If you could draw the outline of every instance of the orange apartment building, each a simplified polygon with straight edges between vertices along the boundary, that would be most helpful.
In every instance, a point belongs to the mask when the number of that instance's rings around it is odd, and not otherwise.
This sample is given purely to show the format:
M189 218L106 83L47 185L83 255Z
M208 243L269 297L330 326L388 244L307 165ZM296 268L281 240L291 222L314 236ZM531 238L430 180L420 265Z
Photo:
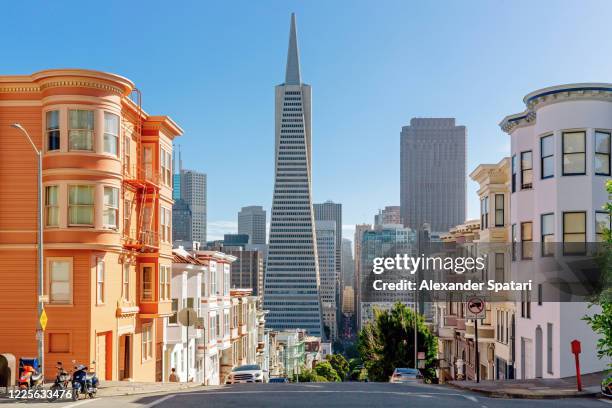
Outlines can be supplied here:
M17 357L37 355L36 330L38 322L37 225L37 172L36 157L24 135L9 125L20 122L43 153L44 229L44 289L49 301L45 305L48 321L45 333L45 373L53 378L55 361L62 361L68 366L73 358L85 364L95 362L99 378L109 380L156 381L162 377L163 317L171 315L170 285L172 258L171 219L172 197L172 140L183 132L168 116L150 116L141 109L140 94L131 81L118 75L81 69L57 69L20 76L0 76L0 270L0 353L12 353Z

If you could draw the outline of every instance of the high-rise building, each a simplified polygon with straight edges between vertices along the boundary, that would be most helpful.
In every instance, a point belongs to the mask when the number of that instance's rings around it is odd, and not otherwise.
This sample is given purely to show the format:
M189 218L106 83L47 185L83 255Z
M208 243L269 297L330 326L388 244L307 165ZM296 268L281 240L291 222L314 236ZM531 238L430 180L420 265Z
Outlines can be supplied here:
M325 220L315 220L320 279L320 292L324 325L329 329L329 340L336 340L338 335L337 324L338 314L337 293L339 289L336 268L336 225L335 221Z
M172 209L172 226L173 242L188 242L192 241L192 214L188 204L185 200L179 198L175 200Z
M355 297L354 302L356 314L356 321L360 322L360 310L359 306L361 299L361 290L360 285L362 272L361 271L361 251L363 236L364 233L372 229L372 225L368 224L359 224L355 226L354 241L354 280L353 278L354 286L354 295Z
M222 252L235 257L236 259L231 266L231 288L249 288L253 290L253 295L260 296L262 292L263 288L264 258L262 252L258 250L250 249L224 247Z
M192 216L192 240L205 244L207 235L207 178L206 174L192 170L182 170L180 179L181 189L181 197L189 206Z
M339 282L342 278L341 273L342 240L342 203L335 203L331 201L327 201L323 203L317 203L313 205L315 219L316 221L323 220L335 221L336 231L335 237L336 241L336 276Z
M248 234L250 238L248 243L257 245L266 244L266 212L262 206L248 206L242 208L238 215L238 234Z
M392 224L396 225L398 224L402 224L401 220L400 211L400 206L387 206L381 210L375 215L374 220L374 225L379 226Z
M341 263L341 267L342 281L345 287L348 286L354 286L354 262L352 250L352 242L348 239L343 237L341 252L342 250Z
M310 335L322 336L322 322L319 289L320 284L312 199L311 174L311 87L301 81L295 17L292 13L285 82L275 87L275 180L264 294L264 308L270 310L267 319L268 326L274 329L306 329Z
M455 125L455 118L412 118L409 126L402 127L400 148L401 152L400 196L401 202L401 220L404 225L413 229L420 229L424 223L429 223L433 232L448 231L451 227L465 222L466 210L466 127Z

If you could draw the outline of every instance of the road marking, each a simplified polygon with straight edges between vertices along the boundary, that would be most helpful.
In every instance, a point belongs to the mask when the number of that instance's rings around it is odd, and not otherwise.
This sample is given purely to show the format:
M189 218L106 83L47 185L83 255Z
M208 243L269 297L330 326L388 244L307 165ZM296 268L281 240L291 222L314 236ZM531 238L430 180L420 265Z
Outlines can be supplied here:
M88 403L98 400L102 399L100 398L97 399L88 399L73 403L73 404L66 405L64 408L71 408L82 405Z
M473 396L465 395L463 395L463 397L473 402L478 402L477 398Z
M599 401L610 404L612 404L612 399L599 399Z
M407 395L426 398L430 398L434 396L458 396L470 399L472 401L478 401L473 397L469 397L461 394L453 393L431 393L413 392L385 391L345 390L314 390L311 389L307 390L283 390L265 391L261 390L227 391L202 391L208 395L211 394L216 394L220 395L227 394L263 394L272 392L277 394L282 393L344 393L342 394L351 393L384 394Z
M155 406L174 397L177 394L171 394L173 395L168 395L158 399L149 404L143 406L146 408L150 408Z

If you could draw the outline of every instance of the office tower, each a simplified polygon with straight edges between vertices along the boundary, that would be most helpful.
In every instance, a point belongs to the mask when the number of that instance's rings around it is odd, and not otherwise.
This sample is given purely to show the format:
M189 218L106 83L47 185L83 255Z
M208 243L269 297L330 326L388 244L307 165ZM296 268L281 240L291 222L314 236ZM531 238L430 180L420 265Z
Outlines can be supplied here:
M240 247L244 248L249 242L249 235L245 234L239 234L224 234L223 246L228 247Z
M379 210L378 214L375 215L374 220L374 225L379 226L393 224L397 225L398 224L402 224L400 214L400 206L386 206L383 210Z
M238 247L224 246L222 250L223 253L234 256L236 259L231 265L231 287L244 289L249 288L253 290L253 295L258 296L262 294L263 287L264 265L264 259L262 251L251 249L246 249Z
M323 319L324 325L329 329L329 335L328 339L333 341L337 339L338 332L337 327L337 310L341 305L337 305L337 299L338 283L336 271L336 225L335 221L323 220L315 220L317 245L317 251L319 264L320 284L320 293Z
M455 126L455 118L412 118L409 126L402 127L400 148L401 152L400 196L401 202L401 218L404 226L419 230L423 223L430 223L433 232L447 231L448 229L465 221L466 209L466 126Z
M342 288L341 281L342 277L341 272L342 226L342 204L329 201L313 204L315 220L317 221L322 220L330 220L335 222L336 228L336 232L335 236L336 242L336 279L338 280L339 288Z
M311 87L301 82L295 17L292 13L285 83L275 87L275 177L268 256L265 279L264 308L270 311L265 320L271 329L306 329L310 335L322 336L322 323L319 290L319 276L311 190Z
M260 206L248 206L242 208L238 215L238 234L248 234L250 238L249 243L257 245L266 244L266 211Z
M360 294L360 303L355 307L360 310L359 314L360 318L358 322L360 329L366 323L373 319L374 309L383 310L391 309L394 303L401 302L414 309L414 295L412 291L391 291L387 290L373 291L373 280L380 279L382 275L372 274L374 258L385 258L400 255L417 256L417 234L414 230L397 225L387 225L376 229L363 231L360 252L361 261L360 263L361 273L359 285ZM411 279L410 274L402 270L391 270L387 269L384 273L384 282L398 282L404 279Z
M352 243L348 238L343 238L341 252L342 250L341 263L341 269L342 281L345 287L348 286L354 286L354 262L352 250Z
M192 214L188 204L185 200L179 198L174 203L172 209L172 234L173 242L188 242L192 241Z
M371 230L372 226L369 224L359 224L355 226L354 241L354 280L354 291L355 301L354 301L356 316L356 321L360 322L360 307L359 307L361 299L361 284L360 286L361 278L361 249L363 236L364 232Z
M192 170L183 170L181 174L181 198L188 204L192 214L192 240L205 244L206 242L207 218L206 214L207 204L207 178L206 174Z

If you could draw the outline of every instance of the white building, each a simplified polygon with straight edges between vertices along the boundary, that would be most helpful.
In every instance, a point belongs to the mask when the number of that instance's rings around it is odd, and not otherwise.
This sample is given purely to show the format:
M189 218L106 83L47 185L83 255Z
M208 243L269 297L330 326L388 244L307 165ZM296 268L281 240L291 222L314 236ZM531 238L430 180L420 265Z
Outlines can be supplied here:
M530 93L524 99L526 111L505 117L499 126L510 135L512 156L511 235L519 250L512 265L512 274L529 272L535 281L532 294L526 294L516 306L516 370L518 378L556 378L575 375L574 358L570 351L570 342L575 339L582 342L581 367L583 373L603 370L610 361L599 360L596 355L596 336L582 317L593 310L587 310L585 303L546 302L547 293L540 293L538 285L539 272L549 259L554 261L570 242L582 244L597 241L602 226L609 227L609 215L600 212L608 197L604 187L605 181L610 178L610 137L612 130L612 84L597 84L589 83L554 86ZM540 246L542 242L564 243L552 248L553 252L547 261L542 256L548 247Z

